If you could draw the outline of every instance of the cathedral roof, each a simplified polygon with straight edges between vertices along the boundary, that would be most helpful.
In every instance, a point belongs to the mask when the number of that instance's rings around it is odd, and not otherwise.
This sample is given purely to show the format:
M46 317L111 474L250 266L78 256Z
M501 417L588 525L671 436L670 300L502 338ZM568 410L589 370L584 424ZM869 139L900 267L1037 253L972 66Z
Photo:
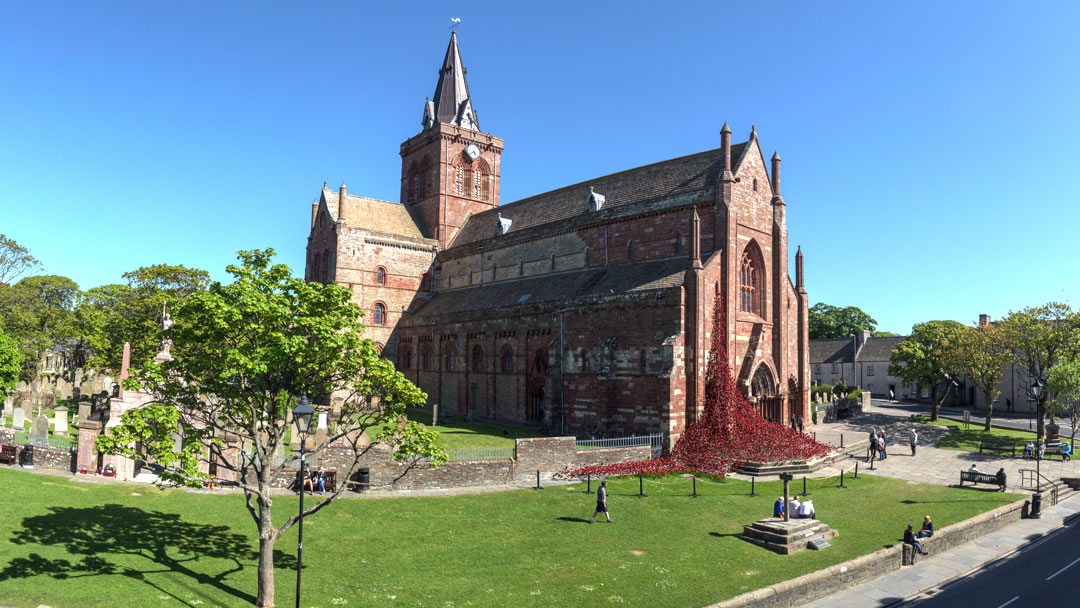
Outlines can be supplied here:
M492 282L474 287L440 292L416 311L415 316L426 316L483 310L546 302L564 302L579 298L596 297L678 287L683 283L687 266L686 256L666 259L588 268L553 275L547 274L529 278Z
M426 240L416 223L405 206L397 203L347 194L343 216L338 213L339 193L325 188L323 193L329 210L335 219L344 219L349 226L422 240Z
M643 210L637 204L656 203L659 208L687 204L703 197L712 198L712 191L723 170L722 148L656 163L592 179L517 201L471 216L455 238L453 248L497 236L498 217L511 220L511 226L506 234L520 233L528 229L560 222L558 229L569 229L592 222L599 218L611 218ZM588 212L591 191L603 195L605 199L602 209L593 213ZM733 170L737 170L738 163L743 157L746 143L732 145Z
M456 125L466 129L479 130L478 120L472 107L466 77L466 71L462 63L455 31L451 36L450 41L439 76L434 96L434 100L425 106L425 128L429 126L429 112L433 112L434 121Z

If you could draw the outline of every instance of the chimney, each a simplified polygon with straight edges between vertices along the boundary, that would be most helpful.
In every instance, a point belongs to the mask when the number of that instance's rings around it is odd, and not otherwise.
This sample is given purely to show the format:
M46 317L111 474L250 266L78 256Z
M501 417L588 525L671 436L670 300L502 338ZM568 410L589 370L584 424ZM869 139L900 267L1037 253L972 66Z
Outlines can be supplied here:
M347 195L347 188L345 182L342 182L339 190L338 207L338 221L343 221L344 217L344 213L345 203Z
M780 195L780 164L781 160L777 152L774 151L774 154L771 160L772 176L771 176L773 195Z
M861 349L871 336L871 332L868 330L861 330L857 336L857 340L858 348Z
M991 316L988 314L979 314L979 326L984 326L990 324L991 320Z
M725 121L721 133L721 143L723 162L723 172L730 172L732 167L731 162L731 131L727 123Z

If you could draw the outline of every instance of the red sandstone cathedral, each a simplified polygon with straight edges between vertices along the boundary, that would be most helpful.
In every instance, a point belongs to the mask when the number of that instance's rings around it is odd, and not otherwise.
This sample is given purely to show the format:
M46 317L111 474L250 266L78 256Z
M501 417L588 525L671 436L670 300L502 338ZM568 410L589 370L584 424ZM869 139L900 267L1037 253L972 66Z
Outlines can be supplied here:
M780 195L780 158L775 153L767 166L754 129L746 142L731 144L731 130L724 124L720 148L611 174L500 205L502 139L480 130L455 34L451 37L432 100L425 101L421 132L401 144L402 170L400 204L323 188L313 205L307 251L306 279L347 286L366 313L365 324L381 350L448 415L540 427L555 433L594 434L665 433L672 442L701 414L713 306L721 301L726 307L728 349L737 384L764 416L788 423L793 416L808 421L809 375L806 294L799 251L794 283L789 274L785 200Z

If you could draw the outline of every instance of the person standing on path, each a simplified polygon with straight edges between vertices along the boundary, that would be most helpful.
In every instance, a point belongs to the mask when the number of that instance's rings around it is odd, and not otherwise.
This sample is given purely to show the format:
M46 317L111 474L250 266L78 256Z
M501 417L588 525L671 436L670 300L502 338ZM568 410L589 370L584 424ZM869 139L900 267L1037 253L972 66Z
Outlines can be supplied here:
M872 428L869 438L869 444L867 458L867 462L871 462L874 458L876 454L878 445L877 438L877 428Z
M1006 491L1007 475L1003 467L996 473L996 480L1000 488L1001 493Z
M595 523L597 514L603 512L605 515L607 523L614 523L609 514L606 500L607 496L607 480L603 480L597 491L597 502L595 510L590 523Z
M878 437L878 442L879 460L885 460L887 456L886 453L886 442L883 430L882 432Z
M916 449L918 438L917 432L913 428L910 433L909 440L911 451L912 456L916 456Z

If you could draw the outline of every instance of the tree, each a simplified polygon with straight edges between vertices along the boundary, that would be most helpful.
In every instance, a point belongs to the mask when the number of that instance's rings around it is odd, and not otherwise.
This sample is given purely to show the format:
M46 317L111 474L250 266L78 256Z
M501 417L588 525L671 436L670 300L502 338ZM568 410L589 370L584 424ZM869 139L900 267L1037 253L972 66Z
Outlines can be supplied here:
M375 438L393 445L396 460L430 459L434 466L446 457L433 443L438 434L404 418L405 407L422 405L427 397L377 352L372 341L363 337L362 310L351 302L350 291L335 284L308 283L292 276L286 265L270 265L274 250L238 252L243 265L226 267L236 280L227 286L215 282L208 291L194 293L173 310L174 325L161 334L164 340L183 346L185 355L161 362L149 361L125 384L130 390L138 386L154 397L151 404L124 412L120 424L98 439L99 450L152 460L166 468L161 479L194 487L211 477L199 467L215 461L218 483L240 486L259 535L258 607L274 605L273 550L275 542L298 520L294 513L278 528L271 519L271 481L287 464L272 457L282 447L292 408L300 395L344 395L340 413L316 405L331 417L328 437L312 449L319 453L332 443L346 455L344 469L338 465L338 479L350 479L368 449L363 433L368 427L390 425ZM304 511L305 518L316 513L338 498L347 485L340 482L335 492ZM181 450L175 453L173 433L178 431L183 438ZM242 446L244 455L229 459L229 447Z
M900 337L899 334L887 331L874 330L871 334L872 337Z
M110 284L88 290L82 297L76 310L81 334L86 336L93 355L87 363L98 370L118 373L120 369L123 343L131 343L132 361L150 359L159 349L159 331L163 313L177 305L193 293L205 290L209 282L209 275L205 270L162 264L139 268L124 274L127 284ZM178 344L180 353L184 347Z
M7 238L5 234L0 234L0 284L8 284L23 275L40 266L39 262L31 255L27 249L12 239Z
M76 334L73 311L74 303L79 292L77 284L67 277L51 275L41 275L24 278L14 285L0 289L0 317L4 322L4 331L19 343L24 356L20 379L31 382L43 354Z
M1012 312L1000 322L1008 344L1020 365L1024 367L1030 382L1037 380L1045 386L1051 368L1062 359L1076 354L1080 343L1080 317L1066 304L1051 302L1043 306L1026 308L1017 312ZM1044 435L1046 407L1050 391L1042 390L1036 400L1038 417L1037 436L1041 439Z
M1053 405L1055 410L1060 412L1069 418L1072 430L1071 437L1071 443L1075 448L1075 440L1080 422L1080 358L1070 358L1062 361L1052 367L1048 375L1046 386L1046 391L1054 395L1056 399L1047 403L1048 408Z
M852 306L841 308L822 303L818 303L809 309L808 323L809 339L828 339L847 338L864 330L874 331L877 323L873 318L859 308Z
M932 420L938 420L940 407L948 395L955 382L955 378L959 372L955 363L948 354L948 345L965 326L955 321L941 320L917 324L913 327L910 335L898 344L891 355L888 374L902 378L907 383L915 382L931 389Z
M973 327L963 327L949 343L947 351L952 360L952 366L968 377L983 394L986 402L985 431L991 431L993 405L1000 394L999 386L1004 374L1005 366L1013 360L1013 353L1008 347L1004 331L994 324L984 324Z
M22 366L23 355L17 342L13 339L7 336L0 329L0 400L5 399L9 393L13 391L18 381Z

